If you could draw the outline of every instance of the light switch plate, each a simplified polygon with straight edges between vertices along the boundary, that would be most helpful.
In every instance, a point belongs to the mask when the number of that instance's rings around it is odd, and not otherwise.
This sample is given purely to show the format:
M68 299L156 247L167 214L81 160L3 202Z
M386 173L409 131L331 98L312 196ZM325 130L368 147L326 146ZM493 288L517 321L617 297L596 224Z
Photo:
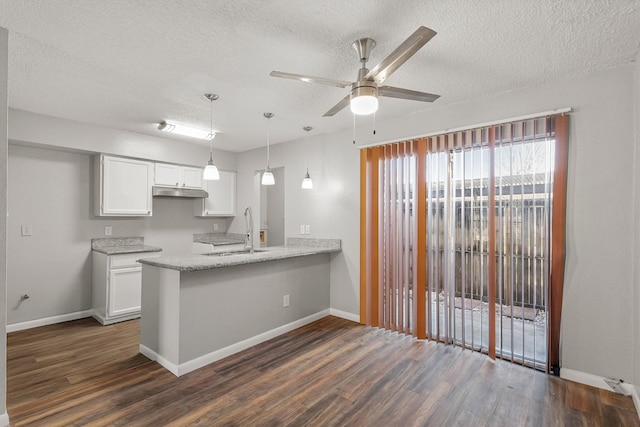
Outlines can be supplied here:
M305 234L305 227L306 226L302 225L300 227L300 234L303 235Z
M305 225L305 234L308 234L306 235L310 234L310 225Z
M214 231L218 231L219 229L219 224L215 223L213 225L213 229Z
M112 226L105 226L104 231L105 236L111 236L112 234Z
M32 236L32 226L30 225L22 225L21 228L21 235L24 236Z

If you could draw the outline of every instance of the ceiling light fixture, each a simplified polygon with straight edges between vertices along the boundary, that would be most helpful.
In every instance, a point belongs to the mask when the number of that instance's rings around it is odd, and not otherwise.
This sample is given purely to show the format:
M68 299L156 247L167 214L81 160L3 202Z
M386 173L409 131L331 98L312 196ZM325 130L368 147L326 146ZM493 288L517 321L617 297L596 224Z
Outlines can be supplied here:
M360 115L367 115L372 114L378 110L378 89L374 86L358 86L351 91L350 108L353 114Z
M269 159L270 161L270 123L269 125L270 119L275 115L272 113L267 113L264 113L264 116L267 120L267 167L262 177L261 181L262 185L274 185L275 181L274 176L270 168Z
M304 189L313 189L313 183L310 177L308 169L308 152L307 155L307 164L306 173L302 182L301 188ZM313 128L309 126L306 126L302 129L307 132L307 145L306 143L308 149L309 136L309 133Z
M213 147L213 137L215 137L215 132L213 132L213 101L217 100L220 96L213 94L206 94L204 95L210 102L211 119L210 122L210 130L209 134L213 136L210 139L210 157L206 166L203 172L203 180L219 180L220 176L217 167L213 161L212 155Z
M211 131L208 131L184 125L166 121L162 121L158 126L158 130L162 131L205 140L211 140L215 137L215 133Z

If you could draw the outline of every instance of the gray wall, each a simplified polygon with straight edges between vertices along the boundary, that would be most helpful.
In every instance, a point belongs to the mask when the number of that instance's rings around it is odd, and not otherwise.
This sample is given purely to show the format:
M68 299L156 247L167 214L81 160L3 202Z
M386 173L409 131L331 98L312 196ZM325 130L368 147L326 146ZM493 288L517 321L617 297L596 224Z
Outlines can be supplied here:
M113 229L113 237L136 236L144 237L147 244L163 247L165 254L188 252L192 251L192 235L196 233L213 232L213 223L219 223L219 231L225 231L230 220L197 218L193 214L193 201L186 199L155 198L153 202L153 216L148 218L113 218L93 216L91 183L93 173L90 153L61 151L47 145L31 146L9 145L9 180L7 284L7 322L11 324L83 311L91 308L91 238L104 237L104 227L109 224ZM65 130L73 144L80 144L79 137L71 132L77 124L69 121ZM31 225L33 236L21 236L21 225ZM234 161L224 163L224 169L235 169L235 158L227 156ZM26 293L32 297L22 302L20 296ZM205 146L202 158L206 161L208 154ZM184 156L183 161L188 162L189 158ZM180 155L177 151L173 159Z
M640 339L630 323L638 317L638 295L633 286L639 249L634 256L634 231L640 215L634 213L637 197L634 155L636 148L634 105L638 98L634 93L634 64L629 64L594 74L570 78L454 104L434 107L423 112L388 120L378 120L376 137L370 134L371 124L361 119L358 131L358 144L397 140L412 136L565 107L573 107L570 123L567 230L567 255L562 330L561 366L590 374L623 379L628 382L640 384L634 365L640 356L632 357ZM339 133L313 136L308 144L303 140L272 146L271 167L284 166L288 172L285 193L286 236L299 235L299 224L311 224L312 237L334 237L343 239L343 251L331 258L331 308L354 314L359 314L359 272L359 152L352 144L351 129ZM238 158L238 202L245 205L251 202L247 196L251 183L244 175L263 166L265 154L263 149L241 153ZM300 190L300 184L308 158L314 191Z
M8 115L8 89L7 85L8 77L8 31L0 26L0 166L0 213L0 335L5 337L6 329L6 311L7 303L6 299L7 281L7 238L6 233L7 227L5 213L7 208L7 169L8 147L7 133L8 123L7 119ZM0 424L8 424L8 417L6 409L6 339L1 339L0 344Z

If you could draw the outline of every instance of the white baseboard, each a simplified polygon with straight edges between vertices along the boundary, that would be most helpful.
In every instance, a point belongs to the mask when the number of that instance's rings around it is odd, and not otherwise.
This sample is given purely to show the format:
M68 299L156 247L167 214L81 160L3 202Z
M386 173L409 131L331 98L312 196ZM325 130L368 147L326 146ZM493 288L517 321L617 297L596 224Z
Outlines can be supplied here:
M306 317L273 329L231 345L191 360L187 362L177 365L167 360L156 352L141 344L139 347L140 353L152 360L156 361L172 373L178 377L217 361L229 356L293 330L306 325L322 318L330 314L330 310L326 309Z
M4 414L0 414L0 426L3 427L7 427L10 425L8 413L2 413Z
M561 378L602 389L609 391L616 392L607 383L603 377L566 368L561 368L560 373ZM620 386L625 392L625 394L632 397L636 410L640 419L640 397L638 393L638 387L627 383L621 383Z
M91 309L82 311L60 315L39 319L29 321L10 324L6 325L6 331L7 333L43 326L90 317L92 316L93 312Z
M136 319L141 317L140 313L133 314L125 316L121 316L116 318L107 319L96 311L95 310L91 312L93 318L95 319L104 326L113 324L129 320Z
M359 323L360 321L360 317L359 315L331 308L329 311L330 315L338 317L355 322Z
M176 365L170 362L166 359L154 351L145 346L140 343L139 348L140 353L151 360L157 362L168 370L176 376L180 376L179 373L179 367Z

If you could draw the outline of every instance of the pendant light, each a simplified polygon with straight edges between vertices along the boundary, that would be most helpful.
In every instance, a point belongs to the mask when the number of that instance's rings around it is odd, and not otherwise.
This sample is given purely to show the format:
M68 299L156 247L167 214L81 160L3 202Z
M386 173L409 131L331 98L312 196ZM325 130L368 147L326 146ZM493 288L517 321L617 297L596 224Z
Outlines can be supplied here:
M270 147L270 123L269 125L270 119L275 115L272 113L267 113L264 113L264 116L267 120L267 167L262 177L261 181L262 185L274 185L275 181L274 176L270 168L269 162L270 158L269 159L270 151L269 153Z
M210 102L211 119L210 122L210 135L212 135L210 146L210 158L203 172L203 180L220 180L219 172L214 162L212 157L213 143L212 141L215 136L213 129L213 102L219 98L218 95L212 94L206 94L204 95Z
M308 169L308 152L307 155L307 166L306 173L302 182L301 187L303 189L313 189L313 183L310 177ZM309 126L306 126L302 129L307 132L307 147L308 149L309 133L313 128Z

